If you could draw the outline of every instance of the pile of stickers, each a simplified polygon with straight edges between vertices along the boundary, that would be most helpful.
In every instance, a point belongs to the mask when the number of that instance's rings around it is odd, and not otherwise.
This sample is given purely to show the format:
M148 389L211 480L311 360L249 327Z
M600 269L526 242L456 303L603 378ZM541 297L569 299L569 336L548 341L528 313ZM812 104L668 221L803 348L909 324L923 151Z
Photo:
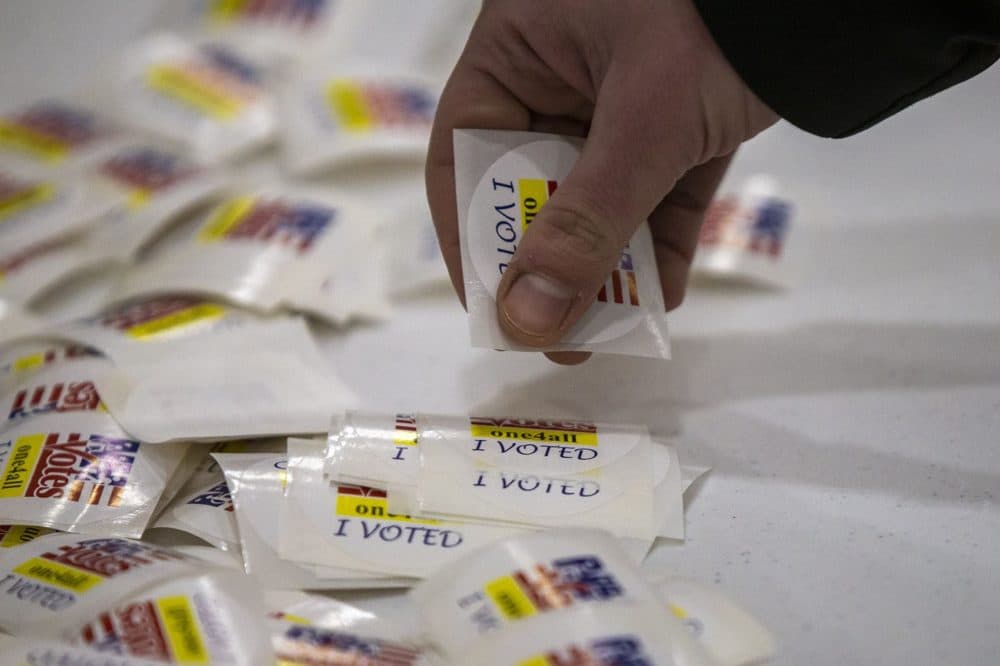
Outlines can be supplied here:
M188 0L169 4L158 31L135 43L79 95L0 110L0 629L0 664L520 664L745 664L768 658L775 649L767 630L717 591L677 577L646 581L637 568L658 539L684 540L684 492L707 469L681 464L674 447L651 436L646 426L531 417L365 413L321 353L312 329L390 317L394 301L447 282L424 197L423 160L438 95L479 8L474 0L418 0L393 4L394 21L386 22L381 5L360 0ZM514 349L499 331L492 299L505 261L580 149L572 138L509 132L469 132L456 137L457 180L473 345ZM592 311L562 348L669 358L669 341L649 234L645 227L632 239ZM764 281L775 276L789 211L764 183L754 181L740 197L719 200L706 231L706 271ZM420 621L391 621L333 599L337 590L408 589Z

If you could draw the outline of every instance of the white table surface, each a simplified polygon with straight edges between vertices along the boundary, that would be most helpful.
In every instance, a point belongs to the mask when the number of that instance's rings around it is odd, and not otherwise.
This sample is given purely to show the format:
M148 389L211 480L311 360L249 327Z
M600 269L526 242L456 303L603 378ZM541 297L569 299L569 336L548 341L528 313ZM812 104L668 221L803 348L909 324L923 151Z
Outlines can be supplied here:
M576 369L549 365L541 356L469 349L464 314L446 289L403 302L391 323L320 336L331 362L371 409L444 411L489 410L639 421L677 442L683 459L714 467L687 510L687 543L658 547L644 566L654 575L676 573L718 585L757 613L780 639L779 664L1000 664L1000 71L994 70L856 138L838 142L818 140L784 124L747 145L735 166L732 180L763 169L777 176L800 209L789 252L799 265L799 279L791 291L769 292L696 285L672 320L674 361L661 363L605 356ZM4 106L69 90L142 30L155 14L157 2L10 0L0 5L0 92ZM397 595L375 594L360 599L369 607L398 617L410 611Z

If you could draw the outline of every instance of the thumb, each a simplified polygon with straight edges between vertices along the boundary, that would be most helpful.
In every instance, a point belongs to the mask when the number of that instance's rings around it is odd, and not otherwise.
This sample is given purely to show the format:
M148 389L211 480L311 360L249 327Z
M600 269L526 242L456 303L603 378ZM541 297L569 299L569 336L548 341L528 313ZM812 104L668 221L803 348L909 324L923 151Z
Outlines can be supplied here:
M610 105L598 103L590 133L576 165L535 216L503 276L497 291L498 318L504 331L515 341L529 346L546 347L558 342L587 311L620 259L625 244L682 175L693 163L691 147L683 145L676 133L665 129L663 105L653 117L644 119L641 107L650 101L602 90L600 98L619 100Z

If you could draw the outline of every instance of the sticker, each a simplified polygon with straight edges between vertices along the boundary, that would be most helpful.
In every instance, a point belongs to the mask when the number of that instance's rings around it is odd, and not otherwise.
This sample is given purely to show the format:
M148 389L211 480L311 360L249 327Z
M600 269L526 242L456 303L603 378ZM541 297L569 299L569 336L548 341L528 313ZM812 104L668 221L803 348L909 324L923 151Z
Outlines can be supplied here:
M29 375L39 370L53 365L85 359L91 359L101 356L98 352L85 346L72 344L67 345L38 343L25 343L8 350L0 359L0 375L9 375L16 380L20 380Z
M282 439L266 440L241 440L216 444L204 451L201 459L176 497L154 524L152 528L171 528L187 532L207 542L217 549L228 551L239 550L239 535L232 496L221 469L216 461L210 456L214 453L236 453L276 451L284 451L286 441Z
M59 326L53 333L84 343L89 347L99 349L123 367L132 359L150 360L149 343L160 345L158 353L168 353L174 344L183 339L231 333L235 336L240 328L251 325L263 319L250 312L217 301L195 296L168 294L124 301L120 304L105 309L102 313Z
M0 174L0 222L7 221L16 215L44 205L54 199L55 189L52 183L19 181L8 175Z
M501 278L534 218L573 168L581 147L582 140L546 134L469 130L455 130L456 176L466 290L474 345L500 349L520 349L506 339L498 326L494 297ZM549 350L581 350L669 358L665 309L649 228L643 224L622 250L620 258L593 305L561 341Z
M188 57L151 65L146 72L146 82L149 87L181 105L220 120L230 120L238 116L261 96L261 75L252 65L239 59L235 54L214 46L205 46Z
M326 429L331 412L351 405L355 399L350 390L328 370L303 319L278 318L207 330L195 336L176 336L156 342L154 354L146 343L119 345L110 351L116 364L96 384L111 414L127 431L146 442L217 440L276 436L291 433L321 432Z
M315 24L330 7L332 3L327 0L270 0L264 3L247 0L207 0L204 4L203 16L206 20L219 23L258 22L280 24L305 29Z
M297 174L315 173L355 161L382 157L398 161L402 159L421 159L425 153L439 94L439 85L420 74L378 65L354 63L318 71L313 68L305 69L284 88L278 100L279 115L282 120L282 158L287 168Z
M266 75L262 68L231 47L225 45L193 41L169 34L157 34L146 38L122 56L114 86L116 107L124 120L142 129L185 145L196 160L216 164L259 147L271 138L274 128L274 114L265 83Z
M113 253L75 235L67 236L59 234L53 237L24 245L10 251L0 251L0 298L13 303L30 304L76 275L113 264Z
M9 342L32 337L42 332L47 326L47 322L26 310L19 304L7 301L0 297L0 340L0 345L5 345L4 349L0 355L0 385L6 381L4 375L13 374L11 364L20 358L21 351L27 347L22 343L16 343L12 346L5 346ZM38 350L32 349L32 353Z
M455 562L412 591L411 597L431 639L449 655L459 654L482 636L542 615L561 613L576 607L615 602L641 603L655 602L655 597L610 535L603 531L567 529L532 533L499 542Z
M283 70L303 62L319 63L330 50L334 15L339 3L335 0L186 0L169 4L167 9L172 20L167 24L182 27L185 31L240 50L268 66Z
M86 157L89 150L94 148L114 137L118 131L111 124L93 112L81 106L55 100L38 102L28 107L0 118L0 152L48 165L64 163L73 158Z
M384 308L386 303L385 287L379 277L384 268L369 252L375 242L380 217L372 209L342 194L314 188L271 187L232 196L207 212L177 244L124 274L113 287L113 299L117 301L169 293L202 293L269 313L283 308L296 309L337 323Z
M246 585L241 576L220 572L210 576L187 577L165 583L109 610L99 613L79 630L66 634L72 642L107 653L161 662L193 664L204 663L255 664L273 661L265 621L253 610L261 604L259 592Z
M162 662L142 660L135 657L119 657L81 646L75 646L58 640L34 638L4 640L3 651L0 655L0 666L12 666L66 664L99 664L103 666L161 666Z
M44 243L77 235L107 214L113 206L113 201L106 197L88 195L85 183L78 179L61 179L25 177L5 171L0 166L0 243L4 273L13 272L20 266L55 247Z
M105 313L89 321L102 327L114 329L133 339L142 340L153 338L164 338L173 335L188 335L202 328L207 324L211 324L232 313L233 309L221 304L189 296L166 296L127 304Z
M433 120L437 100L426 89L413 85L397 85L375 81L354 80L346 77L333 79L328 85L326 92L330 117L345 131L351 133L368 133L384 127L391 128L414 126L428 130Z
M213 455L223 470L234 503L246 573L270 580L270 586L288 589L339 589L355 587L398 587L407 583L378 574L340 568L308 566L279 558L280 514L288 461L284 454L239 454L224 453Z
M669 610L704 648L710 656L723 666L737 666L744 664L765 662L775 656L776 646L773 636L758 620L717 589L684 579L670 577L658 587Z
M777 184L766 176L757 176L748 180L739 193L725 196L713 201L706 214L698 241L699 249L692 267L695 273L719 279L739 280L781 286L789 280L785 247L794 208L791 203L776 196Z
M305 201L298 202L277 198L243 196L229 200L219 207L198 232L197 239L204 243L238 240L243 240L286 247L300 254L307 253L321 235L334 225L336 212L332 207Z
M420 651L410 646L380 639L362 636L346 631L312 626L295 622L273 621L272 628L274 635L272 644L280 664L310 666L317 664L363 664L367 666L415 666L422 663Z
M50 632L53 626L66 627L81 623L104 608L144 587L169 578L205 569L206 562L191 559L167 549L127 539L66 534L51 534L36 539L19 547L0 551L0 596L4 600L0 607L0 627L12 634Z
M589 666L654 666L662 664L703 664L707 666L713 663L677 622L666 616L663 609L651 604L610 604L580 606L557 613L541 615L508 627L504 631L483 638L459 655L464 663L473 663L479 666L563 666L567 664L585 664Z
M353 411L348 411L340 418L335 420L329 435L324 468L324 473L335 481L365 485L385 489L392 485L416 485L420 469L419 460L417 415L401 414L391 415Z
M389 511L385 492L376 489L328 483L323 477L322 443L289 440L289 482L282 511L280 555L286 559L401 576L424 577L476 547L520 532L515 528L431 520L395 514Z
M91 387L79 394L81 398L69 412L45 412L11 422L0 432L0 522L45 527L83 533L128 536L141 535L167 482L186 451L187 445L150 446L128 437L107 414L91 405L100 405L100 399Z
M112 154L89 174L90 196L102 196L115 201L115 207L95 230L93 241L95 245L108 248L119 258L130 259L151 242L179 216L219 196L228 182L228 177L224 172L192 159L183 151L167 148L152 143L142 142L126 145Z
M389 417L350 412L333 425L342 429L329 438L324 469L329 477L342 482L371 480L376 487L388 489L388 509L394 513L412 513L427 517L546 526L602 527L622 536L651 540L658 526L653 509L654 461L648 433L640 427L563 420L477 416L469 417L397 414L390 430Z
M100 175L126 188L128 192L128 206L133 209L138 209L148 205L150 199L201 173L200 167L184 159L181 155L146 146L126 149L111 157L98 167Z

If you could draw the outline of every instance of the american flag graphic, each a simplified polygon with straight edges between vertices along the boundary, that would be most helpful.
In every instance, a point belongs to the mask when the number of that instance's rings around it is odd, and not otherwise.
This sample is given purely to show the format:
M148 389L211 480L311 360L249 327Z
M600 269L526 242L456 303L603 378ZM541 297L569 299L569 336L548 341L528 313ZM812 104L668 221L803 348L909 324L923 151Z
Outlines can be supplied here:
M298 624L290 624L283 635L275 642L275 649L280 663L326 664L347 664L359 666L413 666L420 658L419 652L405 645L362 636L348 632Z
M224 238L250 240L289 247L301 253L308 251L316 240L332 225L336 211L325 206L308 202L296 202L274 199L247 197L237 197L221 205L199 234L199 238L204 241L216 241Z
M209 16L221 21L234 20L251 20L277 22L286 22L292 25L298 24L302 27L310 27L327 8L330 3L326 0L211 0L209 8Z
M408 445L413 445L417 443L418 437L416 416L408 414L397 414L395 417L395 424L394 443Z
M713 201L707 212L699 238L699 246L729 246L776 259L781 256L784 241L789 229L792 209L788 202L772 197L757 201L743 201L733 195Z
M598 301L607 303L611 302L619 304L624 304L636 307L640 305L633 261L629 247L627 244L623 251L617 267L613 270L609 279L601 288L597 297Z
M437 102L429 92L416 86L341 78L331 81L326 91L328 104L333 116L343 128L349 131L362 132L381 127L430 126Z
M32 106L9 119L8 122L42 136L49 138L66 146L75 147L84 145L107 133L107 128L103 126L97 117L88 111L53 102L44 102Z
M148 192L154 192L169 188L176 183L198 172L198 168L185 162L179 155L147 147L142 147L117 154L105 162L100 169L101 173L128 186Z

